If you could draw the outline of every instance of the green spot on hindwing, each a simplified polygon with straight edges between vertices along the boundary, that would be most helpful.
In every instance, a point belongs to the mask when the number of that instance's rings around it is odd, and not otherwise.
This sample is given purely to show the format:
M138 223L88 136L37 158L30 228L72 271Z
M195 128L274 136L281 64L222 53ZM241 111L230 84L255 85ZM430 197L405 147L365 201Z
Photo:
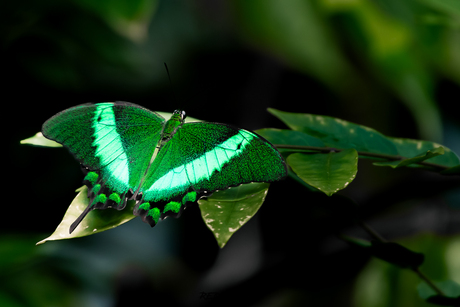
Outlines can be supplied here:
M101 186L102 185L98 184L96 185L92 188L92 192L95 194L96 194L100 191L101 187Z
M104 194L100 194L99 196L98 194L98 201L104 204L106 202L107 198L108 197Z
M92 205L96 205L94 204L100 203L104 204L106 202L107 198L105 194L99 194L101 195L97 195L94 200L93 199Z
M141 203L143 204L139 205L139 209L142 210L148 211L150 208L150 204L148 202L144 202L146 203Z
M167 211L171 211L175 213L178 213L181 207L181 203L173 201L170 201L164 208L163 213L166 213Z
M160 210L156 207L154 208L149 210L147 214L147 216L150 216L153 220L155 223L155 225L158 221L160 216Z
M187 202L195 202L197 197L197 192L193 191L192 191L188 193L183 197L182 202L182 204L185 204Z
M116 193L112 193L109 197L109 199L113 201L117 204L118 204L122 201L121 200L120 196Z
M84 179L86 182L86 180L90 182L93 186L95 184L99 176L97 173L93 172L89 172L85 177Z

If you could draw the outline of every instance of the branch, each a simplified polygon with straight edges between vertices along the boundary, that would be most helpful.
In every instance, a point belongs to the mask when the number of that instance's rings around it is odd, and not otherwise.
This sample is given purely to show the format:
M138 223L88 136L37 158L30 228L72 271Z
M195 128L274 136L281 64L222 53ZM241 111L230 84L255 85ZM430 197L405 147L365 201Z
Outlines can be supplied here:
M331 147L302 146L292 145L274 144L275 147L279 149L290 149L296 151L313 151L325 153L334 152L340 152L344 149L339 149ZM358 155L361 156L376 158L382 159L390 161L402 161L408 158L398 155L391 155L387 154L377 153L358 151ZM442 165L423 161L419 162L413 164L418 164L427 167L432 168L436 171L440 171L448 169L450 167Z

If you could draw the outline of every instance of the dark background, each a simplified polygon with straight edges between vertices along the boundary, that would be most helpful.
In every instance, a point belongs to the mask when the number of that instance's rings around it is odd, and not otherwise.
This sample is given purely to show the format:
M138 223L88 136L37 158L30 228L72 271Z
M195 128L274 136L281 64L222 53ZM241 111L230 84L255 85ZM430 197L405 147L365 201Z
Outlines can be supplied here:
M198 206L188 209L179 220L167 219L152 230L137 219L112 230L86 238L33 245L54 231L81 184L82 176L76 161L65 150L19 145L19 141L37 133L45 120L63 109L86 102L129 101L156 111L172 112L176 108L186 109L187 115L204 120L227 123L253 130L267 127L286 128L265 110L269 107L285 111L333 116L377 129L386 135L436 141L460 153L457 100L460 78L460 4L440 5L435 1L364 0L216 1L90 0L3 2L0 6L1 63L3 104L4 170L0 257L0 306L132 306L138 302L187 306L215 305L282 306L426 306L417 295L418 277L351 249L335 237L338 232L370 239L354 225L349 201L341 197L328 197L307 191L290 178L270 186L269 196L257 215L232 237L224 249L219 249L212 235L202 221ZM372 167L370 161L360 161L358 177L342 194L359 202L359 215L385 236L426 254L425 272L436 280L459 279L459 252L459 179L415 170L396 170ZM168 65L172 82L168 78L164 64Z

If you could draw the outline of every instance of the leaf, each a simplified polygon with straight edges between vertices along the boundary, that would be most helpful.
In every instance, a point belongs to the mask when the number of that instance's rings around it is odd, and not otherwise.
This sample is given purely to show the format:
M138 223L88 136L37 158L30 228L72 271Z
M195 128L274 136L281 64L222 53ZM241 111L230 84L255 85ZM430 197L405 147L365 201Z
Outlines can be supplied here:
M353 148L358 151L394 155L398 154L397 150L394 144L383 135L374 129L352 123L336 118L325 116L301 113L290 113L269 108L268 111L277 117L293 130L302 132L319 139L324 142L327 146L342 149Z
M290 155L287 159L288 163L297 175L308 184L320 190L329 196L345 188L355 177L357 173L358 152L354 149L348 149L341 152L333 152L325 154L304 154L298 153Z
M132 0L128 1L120 0L101 0L97 1L85 0L74 1L83 8L92 12L97 15L116 31L120 34L137 42L145 40L147 37L148 26L158 6L158 1L153 0Z
M27 144L39 146L50 147L63 147L62 145L54 141L45 138L41 132L39 132L34 135L35 136L20 141L20 144Z
M399 155L405 157L414 157L425 154L428 150L432 151L437 148L443 147L444 151L444 154L431 158L429 162L446 166L451 167L456 166L460 164L460 160L458 156L448 148L437 143L423 140L408 139L404 138L399 138L387 137L396 147Z
M442 11L448 15L452 15L457 17L458 19L460 16L460 2L455 0L445 0L441 1L431 0L418 0L421 2L437 11Z
M285 130L269 128L263 129L254 131L259 134L265 138L273 144L286 145L306 146L325 147L324 142L317 138L302 132L290 130Z
M136 217L133 212L135 201L131 200L123 210L119 211L114 209L96 210L90 211L87 215L72 233L73 234L69 234L69 230L70 226L89 204L89 200L87 196L87 187L84 186L77 190L79 192L70 205L61 222L57 227L53 234L37 243L37 245L53 240L60 240L86 236L101 232L106 230L111 229L123 224Z
M430 303L439 305L444 306L458 306L460 302L460 285L452 280L447 280L439 282L433 282L446 296L441 296L436 293L427 283L423 281L418 285L417 290L420 297Z
M371 242L369 241L345 235L340 235L339 237L348 243L352 246L364 249L370 249L371 245Z
M207 226L213 233L219 246L223 248L233 234L255 215L264 201L269 187L269 183L251 183L213 193L211 197L201 199L198 202L203 220Z
M264 50L268 50L296 69L307 73L316 77L333 88L341 88L345 82L341 76L348 76L347 81L353 78L354 73L338 48L334 39L329 32L329 25L321 16L322 14L315 3L310 1L298 0L283 1L273 0L238 0L231 3L237 16L236 20L242 36L253 45L257 45Z
M428 150L425 154L419 155L415 157L406 159L400 161L378 162L373 163L374 165L379 166L389 166L393 168L397 168L407 166L413 164L419 163L437 156L442 155L443 155L445 151L443 147L439 147L431 150Z

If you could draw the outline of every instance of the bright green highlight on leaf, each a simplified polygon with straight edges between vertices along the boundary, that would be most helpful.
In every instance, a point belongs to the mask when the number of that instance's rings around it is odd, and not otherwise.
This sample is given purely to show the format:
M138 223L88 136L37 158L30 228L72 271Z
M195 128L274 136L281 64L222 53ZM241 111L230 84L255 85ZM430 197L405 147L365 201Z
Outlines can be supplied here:
M301 153L292 154L287 158L287 162L298 176L308 184L323 192L329 196L345 188L352 181L353 181L357 173L357 169L358 155L356 149L348 149L341 152L333 152L324 154L320 153L310 154L299 154Z
M213 233L220 247L224 247L231 236L255 215L264 201L268 190L269 184L265 183L253 183L247 184L225 190L216 192L210 197L198 201L200 208L202 217L207 226Z

